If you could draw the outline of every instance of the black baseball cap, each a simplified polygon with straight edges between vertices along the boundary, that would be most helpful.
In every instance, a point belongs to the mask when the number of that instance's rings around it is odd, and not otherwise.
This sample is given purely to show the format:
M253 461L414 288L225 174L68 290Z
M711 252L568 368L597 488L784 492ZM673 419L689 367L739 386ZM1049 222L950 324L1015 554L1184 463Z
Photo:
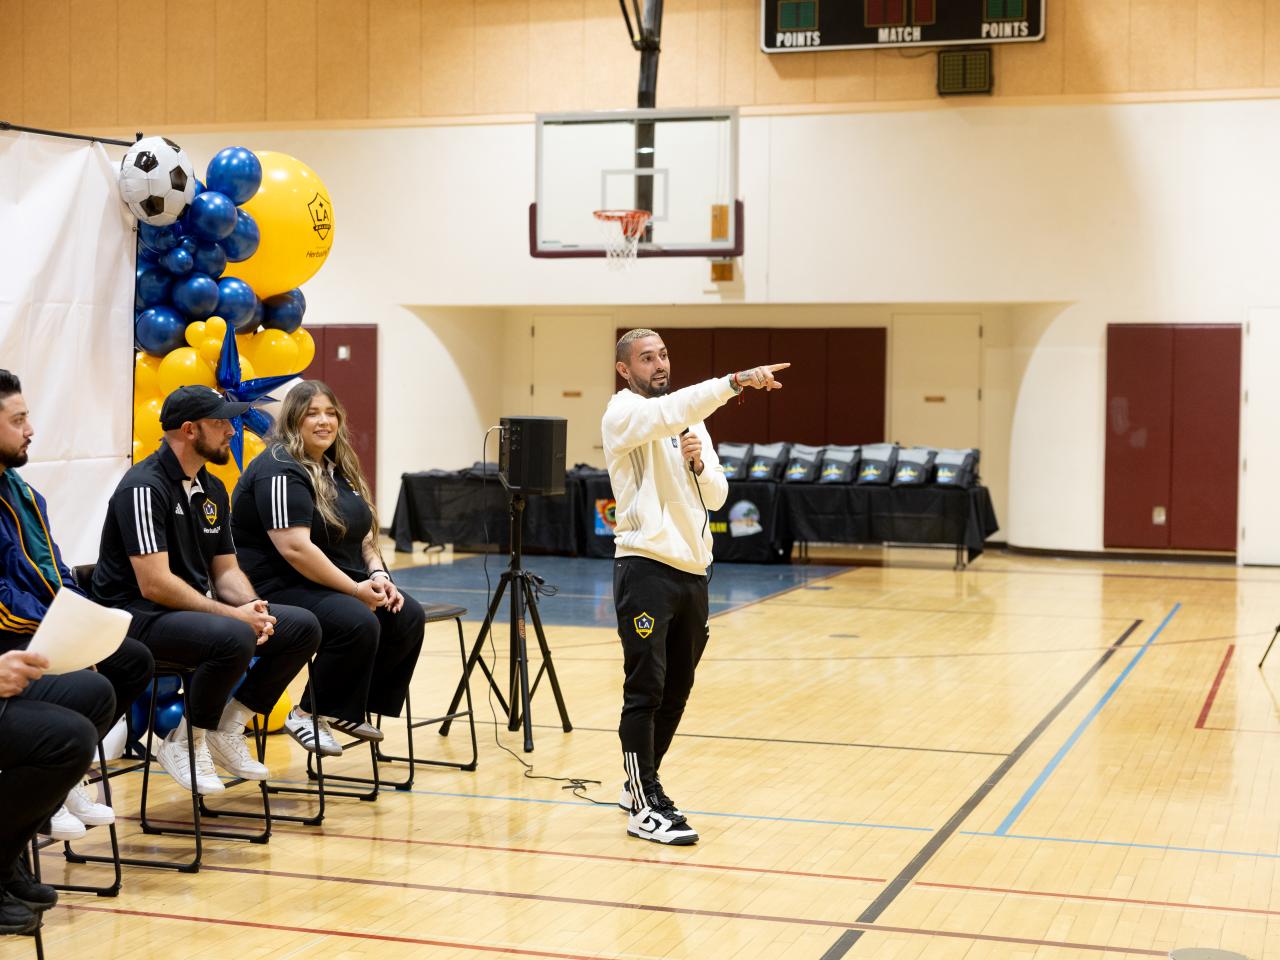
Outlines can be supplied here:
M180 387L165 398L161 409L160 420L163 430L179 429L183 423L207 419L230 419L240 416L250 408L251 403L228 400L210 387L194 385Z

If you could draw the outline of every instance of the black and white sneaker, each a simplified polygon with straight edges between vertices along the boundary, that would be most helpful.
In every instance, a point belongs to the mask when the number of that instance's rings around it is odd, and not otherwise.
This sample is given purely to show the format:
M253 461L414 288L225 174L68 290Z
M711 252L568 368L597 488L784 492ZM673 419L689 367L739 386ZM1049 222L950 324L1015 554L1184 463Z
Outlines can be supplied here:
M284 725L286 732L308 751L327 757L342 756L343 749L333 736L326 721L321 718L314 718L310 715L302 716L292 710L286 717Z
M384 734L381 729L367 722L361 722L357 723L350 721L332 718L325 718L332 729L362 741L371 742L381 742L384 738Z
M652 791L664 807L669 806L674 813L676 817L683 819L684 815L669 797L665 793L660 782L655 781ZM625 812L631 813L632 797L629 781L624 780L617 805Z
M668 798L665 802L658 796L647 796L645 805L636 813L630 814L628 820L628 835L668 845L691 845L697 843L699 839L697 832L690 826L686 818L678 812Z

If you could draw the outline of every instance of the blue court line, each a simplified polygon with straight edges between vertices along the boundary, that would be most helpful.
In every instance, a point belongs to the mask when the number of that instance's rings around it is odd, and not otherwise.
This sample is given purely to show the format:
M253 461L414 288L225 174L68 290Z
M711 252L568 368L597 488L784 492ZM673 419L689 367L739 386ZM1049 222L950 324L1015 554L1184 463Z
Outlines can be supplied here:
M1239 850L1191 847L1172 844L1148 843L1123 841L1026 835L978 831L958 831L965 836L1026 840L1041 842L1064 843L1191 853L1233 856L1280 860L1280 853Z
M1150 648L1152 644L1182 606L1179 601L1174 606L1116 679L1092 708L1010 811L994 832L995 836L1006 836L1011 827L1088 727Z

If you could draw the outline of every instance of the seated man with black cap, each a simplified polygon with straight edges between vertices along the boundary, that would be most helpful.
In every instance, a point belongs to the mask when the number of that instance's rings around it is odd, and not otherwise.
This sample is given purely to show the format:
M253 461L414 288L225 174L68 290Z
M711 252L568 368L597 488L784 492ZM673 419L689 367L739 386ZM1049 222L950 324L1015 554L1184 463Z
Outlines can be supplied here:
M269 770L249 755L243 729L254 713L268 714L292 679L317 649L321 635L318 621L308 610L261 601L237 563L229 525L229 499L223 483L205 469L206 463L226 464L234 431L230 421L247 411L249 403L229 401L207 386L187 386L174 391L163 402L160 418L165 437L157 451L131 467L111 497L93 580L93 595L99 602L132 612L131 634L151 649L157 661L181 664L194 672L189 691L190 713L158 748L157 761L179 784L191 789L185 724L192 725L197 790L204 795L225 789L214 768L214 762L236 778L266 780Z

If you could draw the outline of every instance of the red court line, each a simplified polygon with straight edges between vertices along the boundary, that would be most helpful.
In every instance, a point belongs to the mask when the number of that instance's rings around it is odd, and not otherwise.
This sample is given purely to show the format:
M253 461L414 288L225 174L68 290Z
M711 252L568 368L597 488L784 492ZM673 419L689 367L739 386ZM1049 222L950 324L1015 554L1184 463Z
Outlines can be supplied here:
M533 855L622 863L650 864L660 866L795 877L879 883L885 882L887 878L823 873L732 865L665 860L653 858L631 857L501 846L350 834L325 831L320 836L362 841L394 843L435 847ZM280 829L273 826L273 833L315 837L315 833L297 829Z
M311 927L305 927L221 918L176 915L146 911L72 904L63 907L68 910L121 915L153 919L162 919L288 932L366 940L436 946L562 960L606 960L598 955L584 955L542 951L532 949L447 941L432 939Z
M1280 910L1274 910L1143 899L1126 898L1105 896L970 885L919 881L916 886L968 891L999 893L1003 894L1131 905L1151 906L1239 913L1268 916L1280 916Z
M1204 729L1206 721L1209 715L1232 657L1235 647L1232 643L1227 649L1216 676L1205 700L1195 725L1195 729Z
M1007 943L1163 957L1169 956L1167 951L1118 946L995 935L991 934L882 925L871 923L734 912L641 903L470 888L454 886L300 873L249 868L201 865L204 870L282 878L345 883L368 886L491 897L516 900L587 906L665 914L751 921L886 933L898 933L975 941ZM236 921L244 925L255 926L259 924Z

